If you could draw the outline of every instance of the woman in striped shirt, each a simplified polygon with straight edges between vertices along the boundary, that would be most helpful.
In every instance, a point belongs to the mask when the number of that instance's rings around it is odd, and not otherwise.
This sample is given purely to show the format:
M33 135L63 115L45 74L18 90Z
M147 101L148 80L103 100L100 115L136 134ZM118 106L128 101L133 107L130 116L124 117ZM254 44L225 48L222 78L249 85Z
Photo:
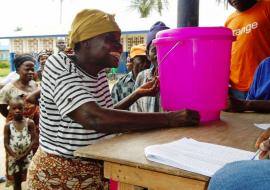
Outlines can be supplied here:
M108 189L108 183L103 177L103 162L95 160L86 160L74 157L73 152L80 147L86 146L108 137L116 133L147 130L151 129L171 127L190 126L197 125L199 121L199 116L197 112L189 110L184 110L175 112L161 113L134 113L126 111L116 110L117 109L127 109L134 101L143 96L155 94L158 84L157 80L147 83L123 100L113 107L112 101L105 73L105 68L117 67L122 49L120 42L120 38L121 32L113 16L98 10L92 10L86 9L77 14L72 24L69 36L69 46L74 49L75 54L72 58L61 52L57 54L50 56L46 63L41 85L40 110L40 147L33 159L29 171L28 181L29 189Z

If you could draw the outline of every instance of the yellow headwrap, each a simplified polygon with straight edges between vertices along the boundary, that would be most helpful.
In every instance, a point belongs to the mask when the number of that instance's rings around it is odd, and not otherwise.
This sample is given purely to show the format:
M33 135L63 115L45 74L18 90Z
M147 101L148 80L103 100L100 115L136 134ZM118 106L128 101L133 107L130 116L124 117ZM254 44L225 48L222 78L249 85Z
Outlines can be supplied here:
M119 27L115 21L114 16L96 9L85 9L81 11L75 16L75 17L72 23L70 32L69 33L69 47L74 48L75 43L83 41L91 38L104 33L109 32L121 31Z

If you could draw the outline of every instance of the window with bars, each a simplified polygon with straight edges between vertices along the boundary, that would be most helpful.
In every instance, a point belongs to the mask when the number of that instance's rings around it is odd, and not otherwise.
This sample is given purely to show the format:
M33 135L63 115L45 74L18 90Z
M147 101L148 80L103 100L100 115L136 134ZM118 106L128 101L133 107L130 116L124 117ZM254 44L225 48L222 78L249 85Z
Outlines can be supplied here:
M135 45L142 44L144 43L144 37L143 35L139 35L135 36L135 35L133 36L128 36L127 39L127 50L130 51L131 47Z
M53 40L51 39L43 39L43 41L42 39L40 43L42 44L40 46L42 50L45 49L53 49Z
M28 52L37 52L38 50L38 40L36 39L29 39L27 43L28 43Z
M16 40L13 40L13 48L14 52L18 54L23 53L23 41L18 39L14 39Z

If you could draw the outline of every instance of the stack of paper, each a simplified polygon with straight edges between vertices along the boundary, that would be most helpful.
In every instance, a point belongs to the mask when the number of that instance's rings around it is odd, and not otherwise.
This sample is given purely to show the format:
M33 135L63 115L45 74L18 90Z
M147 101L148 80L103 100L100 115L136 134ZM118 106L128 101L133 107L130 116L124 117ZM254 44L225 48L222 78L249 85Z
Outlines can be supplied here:
M234 148L213 144L200 142L193 139L183 138L182 139L166 144L149 146L145 148L145 155L149 160L164 164L185 170L204 175L211 177L215 172L226 164L232 162L242 160L250 160L254 156L254 152L251 152Z
M254 123L255 126L264 130L268 130L266 129L270 128L270 124L269 123L265 123L261 124Z

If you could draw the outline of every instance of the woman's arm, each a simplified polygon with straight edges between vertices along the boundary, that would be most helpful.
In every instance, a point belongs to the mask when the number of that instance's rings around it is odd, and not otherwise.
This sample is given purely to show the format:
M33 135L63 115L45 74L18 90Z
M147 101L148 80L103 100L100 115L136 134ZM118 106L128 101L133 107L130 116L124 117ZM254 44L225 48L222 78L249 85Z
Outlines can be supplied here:
M198 125L199 121L199 116L198 112L193 111L189 110L182 110L174 112L160 113L136 113L127 111L111 109L103 108L99 106L94 102L89 102L82 105L67 115L76 122L81 124L84 128L97 131L103 133L116 133L138 131L143 131L153 129L174 127L193 126Z
M248 111L252 111L265 113L269 113L270 111L270 100L246 100L246 110Z
M143 85L139 87L128 96L125 98L121 100L121 101L114 105L114 109L126 110L136 101L140 98L146 96L155 96L159 89L159 82L157 78L155 78L155 79L151 81L146 83Z
M244 100L236 99L232 97L230 97L228 101L228 107L226 111L235 112L256 111L255 112L269 113L270 111L270 100Z

